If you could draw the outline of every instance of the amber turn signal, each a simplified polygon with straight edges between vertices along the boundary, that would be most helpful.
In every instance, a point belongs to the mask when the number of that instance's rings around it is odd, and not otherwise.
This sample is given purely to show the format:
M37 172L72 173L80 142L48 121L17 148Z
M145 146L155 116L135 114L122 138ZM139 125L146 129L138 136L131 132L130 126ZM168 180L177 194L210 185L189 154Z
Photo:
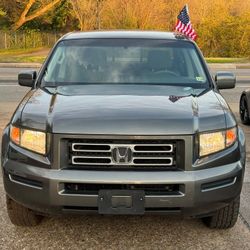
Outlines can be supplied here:
M20 138L21 132L20 128L19 128L12 126L11 125L10 133L10 137L13 142L19 145L20 143Z
M226 131L226 147L230 146L236 141L237 137L237 132L236 128L233 128Z

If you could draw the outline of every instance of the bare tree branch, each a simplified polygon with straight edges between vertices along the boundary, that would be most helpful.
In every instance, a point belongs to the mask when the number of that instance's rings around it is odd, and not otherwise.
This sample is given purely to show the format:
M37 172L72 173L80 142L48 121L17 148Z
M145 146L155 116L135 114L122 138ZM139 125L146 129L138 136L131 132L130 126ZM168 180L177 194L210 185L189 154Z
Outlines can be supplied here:
M103 1L99 0L70 0L70 1L74 15L77 19L79 23L79 27L81 31L85 30L100 29L100 14L102 7L101 2Z
M42 15L52 8L58 3L62 0L54 0L49 3L46 5L37 10L33 13L27 16L27 15L30 10L32 6L36 1L37 0L29 0L29 1L26 6L20 17L14 25L14 30L16 30L22 26L23 24L36 18Z

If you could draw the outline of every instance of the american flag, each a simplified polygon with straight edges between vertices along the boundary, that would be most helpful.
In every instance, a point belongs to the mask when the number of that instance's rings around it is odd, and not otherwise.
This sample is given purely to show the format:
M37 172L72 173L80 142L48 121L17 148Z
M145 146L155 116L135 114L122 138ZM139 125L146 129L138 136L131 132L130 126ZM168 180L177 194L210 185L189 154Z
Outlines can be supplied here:
M176 31L177 31L184 34L194 40L197 38L197 34L193 28L190 20L188 12L188 8L186 4L179 14L177 18L178 20L175 27Z

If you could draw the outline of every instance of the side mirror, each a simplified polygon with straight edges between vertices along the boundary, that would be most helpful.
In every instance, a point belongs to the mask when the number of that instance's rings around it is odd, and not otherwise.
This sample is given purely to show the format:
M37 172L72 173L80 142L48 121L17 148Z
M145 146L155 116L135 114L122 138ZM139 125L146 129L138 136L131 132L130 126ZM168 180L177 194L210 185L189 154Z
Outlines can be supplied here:
M20 86L34 87L33 86L34 84L37 76L37 72L35 71L21 71L18 75L18 82Z
M215 76L215 81L218 88L219 89L228 89L235 88L236 81L236 77L234 73L225 71L219 71L221 72L217 72Z

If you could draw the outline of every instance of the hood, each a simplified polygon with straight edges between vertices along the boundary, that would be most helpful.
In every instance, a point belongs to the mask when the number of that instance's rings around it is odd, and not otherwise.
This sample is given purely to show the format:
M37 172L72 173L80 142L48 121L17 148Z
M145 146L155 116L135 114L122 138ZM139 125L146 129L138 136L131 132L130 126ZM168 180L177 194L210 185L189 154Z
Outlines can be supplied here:
M53 133L86 134L108 134L131 135L164 135L193 134L198 131L204 131L226 128L225 108L221 103L213 90L208 91L198 96L194 96L189 94L191 88L155 86L150 85L140 86L133 85L129 86L122 85L114 86L109 85L101 86L97 86L85 85L87 86L65 87L61 87L53 94L42 89L35 90L33 94L23 109L21 120L23 126L47 131Z

